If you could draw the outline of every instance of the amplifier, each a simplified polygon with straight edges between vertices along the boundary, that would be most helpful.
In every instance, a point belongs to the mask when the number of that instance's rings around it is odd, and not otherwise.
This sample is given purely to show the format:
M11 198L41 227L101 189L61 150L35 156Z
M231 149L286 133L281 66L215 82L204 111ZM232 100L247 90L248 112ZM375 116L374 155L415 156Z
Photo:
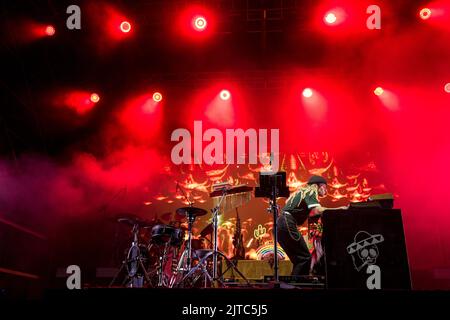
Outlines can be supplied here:
M361 209L351 208L347 210L331 210L323 212L323 243L325 254L325 264L326 284L327 288L379 289L411 289L410 275L401 212L397 209L367 208Z

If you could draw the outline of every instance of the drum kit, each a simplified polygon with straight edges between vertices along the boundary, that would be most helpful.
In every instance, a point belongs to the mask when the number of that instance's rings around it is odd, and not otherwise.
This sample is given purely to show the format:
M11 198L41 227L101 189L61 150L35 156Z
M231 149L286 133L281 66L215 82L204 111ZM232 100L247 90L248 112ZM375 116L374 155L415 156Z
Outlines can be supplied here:
M181 288L227 286L219 270L219 264L226 262L228 269L233 268L248 285L248 280L226 256L218 250L218 241L217 237L218 219L221 201L212 210L212 223L208 224L200 233L199 237L193 237L193 227L197 217L208 215L207 211L194 206L187 198L188 206L176 209L174 221L164 224L154 221L143 220L133 215L122 215L116 221L126 224L132 228L131 244L119 270L111 282L110 286L138 287ZM150 233L150 240L146 242L141 240L140 234L143 230ZM226 197L227 192L223 191L222 200ZM118 280L121 276L123 280L119 285ZM206 239L209 234L212 240ZM184 219L186 223L181 223Z
M115 277L111 281L110 286L118 285L128 287L170 287L174 286L179 275L187 266L192 264L193 251L200 249L200 244L204 243L203 238L193 240L192 229L195 218L207 214L206 210L194 207L189 207L177 209L177 215L176 219L168 224L160 223L160 221L154 221L144 220L133 215L126 214L119 217L117 221L131 227L131 243L126 252L125 257L120 268ZM183 218L180 214L186 215L188 224L188 228L183 227L180 222ZM142 231L146 232L150 236L150 240L143 240ZM116 281L122 276L123 278L121 285Z

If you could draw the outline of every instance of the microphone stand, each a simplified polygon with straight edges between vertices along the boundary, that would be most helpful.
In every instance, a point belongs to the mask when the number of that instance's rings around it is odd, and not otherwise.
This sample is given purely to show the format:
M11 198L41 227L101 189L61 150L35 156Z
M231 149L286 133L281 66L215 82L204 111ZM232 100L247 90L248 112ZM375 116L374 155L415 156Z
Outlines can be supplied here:
M272 197L269 202L270 202L270 208L268 209L273 215L273 225L274 247L274 286L277 288L281 287L280 286L279 278L278 255L278 233L277 235L278 227L277 223L279 208L277 204L278 188L277 189L276 184L275 182L272 186Z

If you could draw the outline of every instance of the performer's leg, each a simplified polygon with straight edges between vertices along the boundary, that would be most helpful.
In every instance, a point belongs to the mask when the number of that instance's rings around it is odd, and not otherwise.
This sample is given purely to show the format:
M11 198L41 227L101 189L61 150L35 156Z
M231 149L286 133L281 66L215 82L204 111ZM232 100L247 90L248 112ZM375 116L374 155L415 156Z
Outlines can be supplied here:
M298 230L295 219L292 216L281 214L277 221L278 225L278 242L284 250L293 264L292 275L309 275L311 260L311 256L303 237Z

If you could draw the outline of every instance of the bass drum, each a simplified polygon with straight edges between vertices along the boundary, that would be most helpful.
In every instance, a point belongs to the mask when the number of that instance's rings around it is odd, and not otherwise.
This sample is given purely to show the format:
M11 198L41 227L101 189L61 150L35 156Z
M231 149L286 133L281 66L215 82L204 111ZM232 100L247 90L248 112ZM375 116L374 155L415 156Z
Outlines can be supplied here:
M140 245L138 246L133 246L128 250L127 255L127 262L126 266L127 272L129 277L132 278L136 276L143 276L150 263L150 258L148 250L145 245Z

